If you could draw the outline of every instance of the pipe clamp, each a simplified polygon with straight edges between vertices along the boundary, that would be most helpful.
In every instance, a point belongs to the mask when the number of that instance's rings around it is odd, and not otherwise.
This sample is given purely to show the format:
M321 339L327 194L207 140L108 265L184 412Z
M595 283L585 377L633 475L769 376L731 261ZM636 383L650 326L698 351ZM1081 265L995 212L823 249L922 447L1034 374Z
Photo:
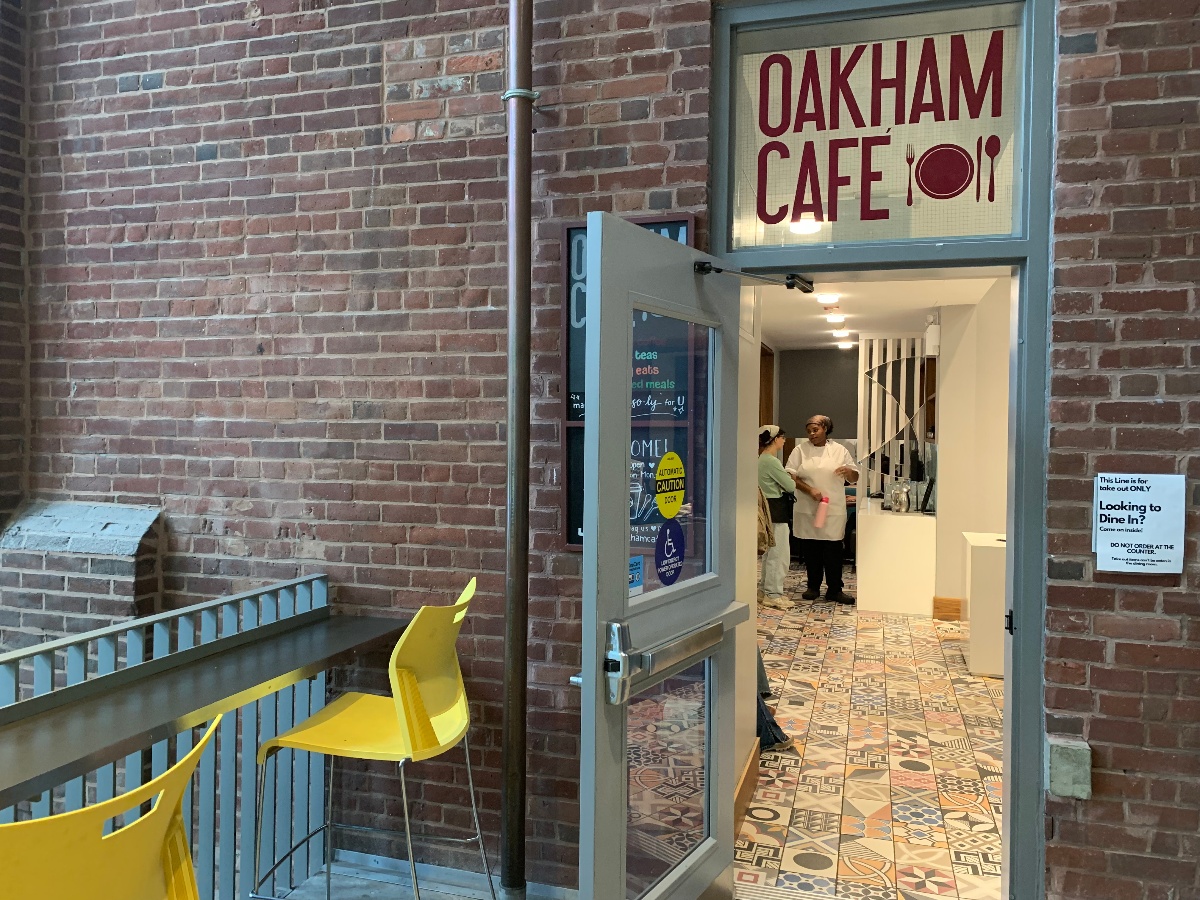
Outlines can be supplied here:
M510 99L516 98L521 99L527 99L535 102L540 96L540 92L528 89L520 88L512 88L502 93L501 98L502 102L506 102Z

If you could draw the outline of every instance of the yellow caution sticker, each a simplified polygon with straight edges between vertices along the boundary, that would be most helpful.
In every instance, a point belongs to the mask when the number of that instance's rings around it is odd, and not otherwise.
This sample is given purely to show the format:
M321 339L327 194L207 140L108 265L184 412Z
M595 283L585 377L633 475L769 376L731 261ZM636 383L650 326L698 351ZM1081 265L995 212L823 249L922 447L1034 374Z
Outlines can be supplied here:
M655 479L656 483L655 499L660 512L666 520L675 518L683 504L686 475L684 466L680 457L674 452L668 452L660 460L657 467Z

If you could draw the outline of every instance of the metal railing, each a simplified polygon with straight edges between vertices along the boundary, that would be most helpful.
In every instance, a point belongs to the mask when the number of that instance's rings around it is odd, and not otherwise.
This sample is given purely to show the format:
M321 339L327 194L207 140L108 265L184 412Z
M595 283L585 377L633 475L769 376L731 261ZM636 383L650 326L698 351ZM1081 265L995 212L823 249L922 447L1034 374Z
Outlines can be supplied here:
M54 693L105 678L151 677L177 654L203 655L207 644L250 641L290 620L328 606L328 576L314 575L119 624L0 655L0 724L30 715L47 705ZM252 868L257 746L325 706L326 679L323 673L226 714L202 761L184 802L201 898L216 900L245 900L252 889L251 878L242 876L240 861ZM0 811L0 823L43 817L109 799L155 778L190 750L199 734L187 730L27 801ZM268 772L262 827L264 859L276 858L324 821L325 799L324 757L284 749ZM269 885L272 891L285 890L316 873L323 865L323 835L318 835L277 871Z

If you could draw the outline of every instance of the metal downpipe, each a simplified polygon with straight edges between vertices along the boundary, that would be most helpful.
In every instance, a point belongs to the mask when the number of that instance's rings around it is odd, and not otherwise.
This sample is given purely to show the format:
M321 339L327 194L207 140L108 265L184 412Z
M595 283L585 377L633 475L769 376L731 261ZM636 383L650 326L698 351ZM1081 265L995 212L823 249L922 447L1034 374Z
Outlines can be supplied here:
M531 338L531 200L532 112L535 95L532 89L533 0L509 0L508 57L508 83L503 98L506 104L508 131L507 200L507 392L505 658L502 743L502 812L500 836L501 870L501 897L505 900L523 900L526 896L525 838L528 592Z

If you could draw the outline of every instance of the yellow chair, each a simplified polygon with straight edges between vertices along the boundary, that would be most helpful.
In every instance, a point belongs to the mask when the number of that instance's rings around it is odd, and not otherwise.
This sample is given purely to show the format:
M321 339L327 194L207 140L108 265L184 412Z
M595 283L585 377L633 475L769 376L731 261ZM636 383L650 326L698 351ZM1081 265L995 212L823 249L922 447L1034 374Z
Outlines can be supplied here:
M219 715L196 746L177 764L147 784L111 799L72 812L0 826L0 897L52 900L200 900L183 818L182 800L201 755L217 730ZM106 835L102 832L107 821L151 802L150 812Z
M332 855L331 829L341 827L331 822L333 769L335 757L398 762L407 847L415 900L421 900L413 856L404 764L438 756L461 742L465 753L471 805L477 836L463 839L438 837L442 840L477 841L493 899L495 896L477 809L467 734L471 719L455 645L477 582L473 577L453 606L422 606L403 633L392 651L389 666L391 697L347 691L310 718L259 746L258 758L260 770L255 841L255 887L250 896L259 900L274 900L256 891L299 846L324 830L326 887L329 898ZM285 748L329 755L326 823L296 844L261 877L259 829L265 789L265 767L270 756Z

